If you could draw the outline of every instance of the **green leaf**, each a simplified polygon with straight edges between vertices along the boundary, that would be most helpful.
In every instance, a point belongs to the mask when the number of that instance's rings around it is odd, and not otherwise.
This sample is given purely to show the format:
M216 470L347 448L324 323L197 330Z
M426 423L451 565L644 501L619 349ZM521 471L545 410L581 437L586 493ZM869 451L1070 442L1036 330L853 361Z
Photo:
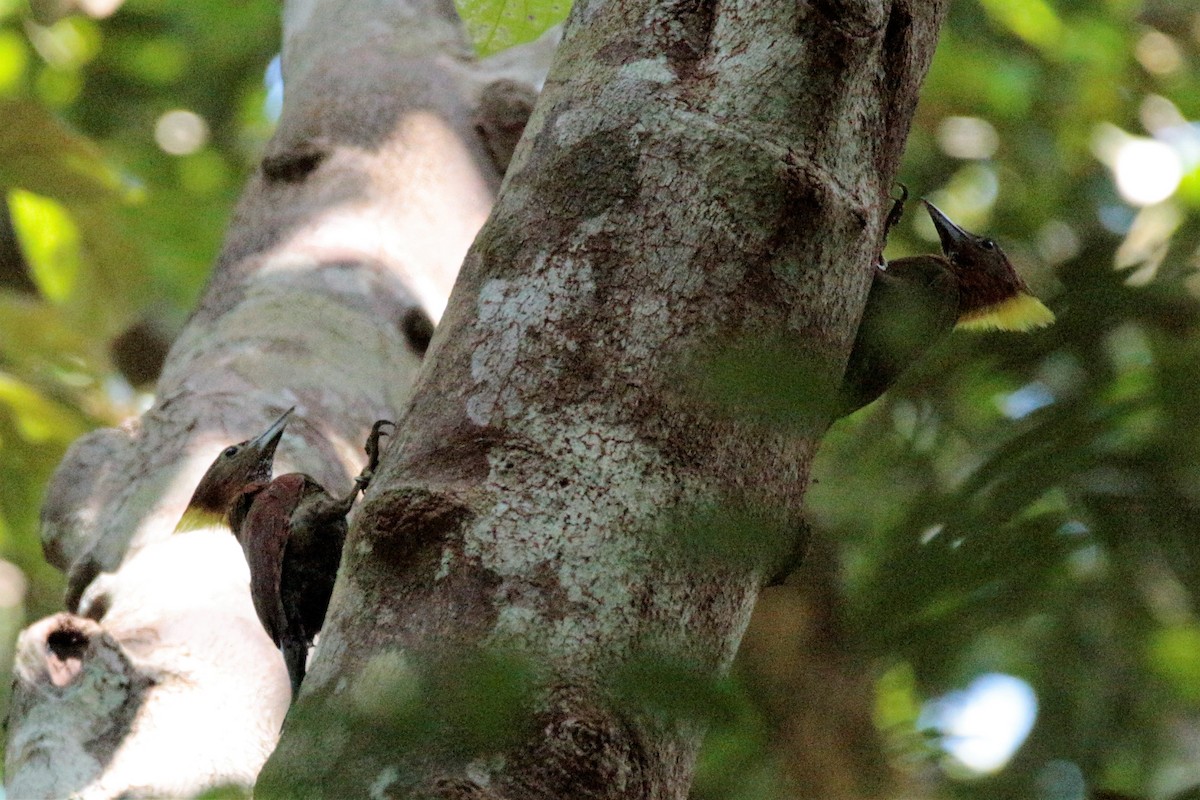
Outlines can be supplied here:
M87 326L102 337L112 336L129 323L130 308L144 289L143 256L126 240L126 228L115 219L114 211L133 197L93 143L63 126L51 113L29 101L0 101L0 117L6 124L0 127L0 188L8 188L14 226L43 296L57 304L75 324Z
M0 94L6 95L15 93L21 85L28 67L29 57L29 50L23 39L15 31L7 30L0 30Z
M1200 703L1200 663L1195 656L1200 650L1200 628L1193 623L1165 628L1155 632L1148 642L1147 655L1152 669L1169 683L1179 696L1194 705Z
M62 303L68 298L78 279L81 261L79 231L67 210L56 201L22 190L13 190L7 195L14 227L35 281L44 297L56 303Z
M1063 31L1063 25L1053 7L1042 0L983 0L983 5L989 15L1002 27L1029 43L1044 49L1052 48L1061 38Z
M516 45L535 40L550 28L564 20L570 9L570 3L565 0L457 0L456 6L479 56L487 56Z

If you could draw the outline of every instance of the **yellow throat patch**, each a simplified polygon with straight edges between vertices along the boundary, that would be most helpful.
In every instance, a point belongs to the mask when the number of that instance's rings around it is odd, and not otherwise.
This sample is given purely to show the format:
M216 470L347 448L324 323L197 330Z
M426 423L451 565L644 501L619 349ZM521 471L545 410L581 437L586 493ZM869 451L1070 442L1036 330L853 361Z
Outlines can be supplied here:
M184 512L173 533L180 533L214 527L223 527L228 528L229 524L227 520L226 515L203 509L189 507Z
M979 331L993 330L1023 332L1047 326L1054 322L1056 316L1039 299L1028 293L1022 292L997 304L972 311L960 317L955 327L959 329Z

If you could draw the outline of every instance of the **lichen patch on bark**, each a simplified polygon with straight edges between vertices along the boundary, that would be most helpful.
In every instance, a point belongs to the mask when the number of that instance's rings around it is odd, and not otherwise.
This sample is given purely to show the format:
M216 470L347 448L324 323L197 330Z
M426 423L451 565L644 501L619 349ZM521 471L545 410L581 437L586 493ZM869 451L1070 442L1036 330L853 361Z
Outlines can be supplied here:
M471 372L476 388L466 402L466 413L474 424L484 427L519 417L527 411L524 394L526 387L537 386L538 372L545 367L555 371L555 363L541 364L536 372L529 366L521 345L528 335L553 340L562 351L569 352L579 346L566 333L561 310L568 305L567 298L585 297L595 290L586 262L577 262L572 258L544 262L535 274L522 281L490 280L484 284L479 294L475 339L478 343L471 357Z

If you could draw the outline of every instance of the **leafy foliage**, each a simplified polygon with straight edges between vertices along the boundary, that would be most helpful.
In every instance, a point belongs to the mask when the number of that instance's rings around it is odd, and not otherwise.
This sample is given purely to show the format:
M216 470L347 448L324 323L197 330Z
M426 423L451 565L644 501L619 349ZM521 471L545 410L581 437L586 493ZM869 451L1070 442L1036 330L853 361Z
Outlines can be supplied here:
M951 769L944 795L968 798L1057 797L1064 763L1083 785L1143 794L1179 791L1198 780L1181 759L1184 740L1196 726L1196 598L1200 596L1195 479L1200 447L1197 428L1197 285L1193 271L1200 234L1195 190L1200 166L1186 148L1197 139L1200 87L1185 66L1198 55L1192 12L1182 4L955 3L923 94L901 179L937 201L955 220L1000 240L1059 315L1059 324L1033 336L957 334L884 400L836 426L826 440L810 500L822 534L839 542L853 634L882 665L904 665L915 676L918 695L928 699L964 686L982 672L1005 671L1029 682L1039 698L1033 734L1007 767L992 776ZM1147 164L1130 175L1120 145L1161 143L1178 168L1178 185L1156 199L1140 197L1129 182L1151 174L1170 182L1169 170ZM914 213L891 237L896 254L932 248L931 233Z
M1060 318L1056 326L1029 336L955 334L882 400L836 425L826 438L810 495L815 545L833 554L804 566L792 585L769 593L749 637L754 642L789 642L800 619L829 618L811 652L874 682L874 722L885 732L893 767L935 795L976 799L1080 796L1089 785L1165 797L1200 781L1184 755L1200 724L1200 549L1200 298L1195 267L1200 235L1200 81L1196 10L1181 0L981 0L953 4L915 121L900 179L966 227L997 238ZM239 187L270 129L262 77L278 39L275 2L199 3L128 0L112 17L61 16L42 1L33 17L13 0L0 2L0 318L0 554L21 570L0 569L0 601L29 592L0 609L3 632L59 607L60 578L40 557L36 518L43 488L70 441L93 426L117 422L148 399L116 370L112 343L140 322L156 329L175 327L199 293ZM818 699L832 684L796 688L747 657L736 683L704 684L678 664L647 664L621 676L625 695L712 725L695 793L704 798L806 796L783 778L813 743L789 735L787 692ZM993 774L971 773L941 755L945 740L922 730L924 704L992 671L1027 680L1039 700L1032 734L1010 762ZM803 370L772 351L736 358L717 374L719 402L751 411L760 423L791 427L822 398L802 397ZM459 0L480 55L533 39L567 14L563 0ZM456 730L510 730L509 710L526 692L525 668L487 662L465 683L484 692L446 703ZM892 233L889 254L896 257L936 248L928 221L912 213ZM696 521L689 532L705 544L718 543L717 527L760 542L763 526L751 516ZM755 652L785 675L812 669L799 650L764 646ZM394 704L411 710L417 731L433 724L399 684Z

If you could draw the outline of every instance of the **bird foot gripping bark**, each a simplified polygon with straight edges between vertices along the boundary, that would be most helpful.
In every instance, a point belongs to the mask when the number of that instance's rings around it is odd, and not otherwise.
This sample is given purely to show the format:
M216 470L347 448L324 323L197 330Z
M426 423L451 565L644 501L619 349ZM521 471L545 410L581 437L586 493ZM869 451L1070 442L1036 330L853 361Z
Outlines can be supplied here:
M339 499L327 493L319 502L322 516L329 518L344 517L348 514L360 492L365 492L373 478L378 465L381 451L380 439L390 434L382 429L386 426L396 427L390 420L378 420L373 425L364 446L364 450L368 457L368 462L361 472L353 480L354 484L348 493Z
M907 185L897 182L901 195L893 200L893 204L885 220L882 245L876 263L883 267L886 263L883 254L883 250L886 245L890 232L903 216L905 204L909 196Z
M378 466L380 454L380 438L391 434L382 429L386 426L390 426L393 434L395 429L395 423L388 420L378 420L373 425L364 447L364 450L368 457L368 463L355 479L356 491L365 492L374 476L374 473Z

